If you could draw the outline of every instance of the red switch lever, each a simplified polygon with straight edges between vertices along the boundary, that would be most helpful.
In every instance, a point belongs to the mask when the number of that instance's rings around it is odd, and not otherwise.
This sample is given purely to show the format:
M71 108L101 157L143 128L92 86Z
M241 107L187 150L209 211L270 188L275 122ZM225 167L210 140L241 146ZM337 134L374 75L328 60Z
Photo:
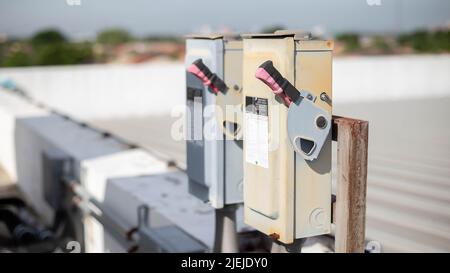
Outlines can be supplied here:
M256 71L255 76L257 78L263 82L277 95L282 98L288 108L292 102L297 100L300 96L300 92L286 79L282 76L278 70L273 66L273 62L269 60L260 65Z
M211 72L207 66L203 63L202 59L195 60L187 69L188 72L191 73L201 80L205 86L207 86L216 94L220 91L225 92L228 88L222 79L219 78L216 74Z

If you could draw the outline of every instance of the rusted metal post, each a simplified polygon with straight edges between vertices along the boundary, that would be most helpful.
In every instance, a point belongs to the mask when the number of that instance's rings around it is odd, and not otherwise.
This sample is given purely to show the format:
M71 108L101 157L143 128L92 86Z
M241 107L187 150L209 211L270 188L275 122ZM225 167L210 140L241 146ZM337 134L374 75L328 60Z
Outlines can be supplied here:
M343 252L347 253L360 252L364 252L365 230L366 197L368 142L368 121L358 120L334 116L333 121L334 128L333 133L333 140L337 140L337 185L336 200L334 216L336 226L335 239L335 252Z

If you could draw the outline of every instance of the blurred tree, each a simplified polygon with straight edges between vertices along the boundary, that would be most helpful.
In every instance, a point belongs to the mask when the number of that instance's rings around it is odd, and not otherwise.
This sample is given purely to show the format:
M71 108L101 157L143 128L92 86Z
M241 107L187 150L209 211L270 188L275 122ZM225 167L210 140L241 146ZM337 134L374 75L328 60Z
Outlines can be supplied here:
M57 30L51 29L47 30L41 31L35 34L31 39L31 43L33 47L46 46L44 45L53 44L58 44L67 42L66 38L62 33Z
M433 46L431 39L430 40L431 36L427 31L418 31L413 33L410 37L410 43L411 45L416 51L421 52L425 52L434 51Z
M341 42L344 43L346 52L352 52L357 51L361 49L361 47L359 39L359 35L355 33L341 33L343 34L339 34L336 36L336 40Z
M164 35L151 35L142 39L143 41L152 42L173 42L177 43L179 42L183 42L183 41L182 37L178 36Z
M285 27L281 25L271 25L273 26L268 26L263 28L261 31L261 33L273 33L278 30L282 30L286 28Z
M97 42L99 43L112 45L116 45L130 41L132 38L130 34L125 30L119 29L108 29L98 33L97 38Z
M436 31L433 35L433 41L435 42L436 46L437 49L441 51L450 52L450 30L445 30L447 31L441 30L440 31Z
M405 34L402 34L397 37L397 43L402 46L408 46L409 40L409 35Z
M3 59L4 58L6 54L7 46L5 42L0 42L0 64L2 63Z
M41 46L36 50L35 61L37 65L50 65L67 64L69 63L69 59L67 55L66 54L66 49L65 45L61 44L46 44L48 45L43 45Z
M420 30L412 33L400 35L397 39L397 41L400 45L412 47L415 51L420 52L450 52L450 30L440 30L433 32L429 32L425 30Z
M379 53L383 53L385 54L392 53L392 49L388 42L387 42L385 37L381 36L374 36L372 42L372 47L379 51Z
M59 43L57 44L50 44L43 46L39 47L36 52L35 61L36 65L58 65L79 64L88 63L93 60L93 56L92 47L88 44L63 44Z
M11 52L10 53L5 55L1 62L1 66L8 67L27 66L32 65L32 61L31 60L32 58L30 54L24 51L20 50L19 51Z

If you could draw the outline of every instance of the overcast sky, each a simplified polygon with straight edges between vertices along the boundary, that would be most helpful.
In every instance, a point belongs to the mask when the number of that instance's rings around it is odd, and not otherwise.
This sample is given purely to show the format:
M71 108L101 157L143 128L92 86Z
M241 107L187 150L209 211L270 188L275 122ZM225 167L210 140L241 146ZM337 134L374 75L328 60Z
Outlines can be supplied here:
M94 37L99 30L112 27L119 27L127 29L137 36L143 36L151 34L183 34L208 30L217 31L228 28L238 32L257 31L266 26L277 24L293 29L319 30L329 34L346 31L375 32L407 31L419 28L429 28L450 24L450 0L270 0L135 0L0 0L0 34L15 36L27 36L43 28L57 27L71 37L76 39ZM73 5L80 1L80 5Z

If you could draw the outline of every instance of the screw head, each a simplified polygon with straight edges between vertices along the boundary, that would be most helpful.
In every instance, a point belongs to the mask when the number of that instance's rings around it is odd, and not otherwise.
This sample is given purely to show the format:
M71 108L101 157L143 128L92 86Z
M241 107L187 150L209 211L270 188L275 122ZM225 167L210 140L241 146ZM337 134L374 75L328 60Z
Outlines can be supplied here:
M320 95L320 99L323 101L327 102L330 101L330 100L327 94L325 93L327 92L322 92Z
M317 116L316 122L316 126L321 129L322 129L326 128L327 124L327 121L325 117L323 116L319 116L318 118Z

